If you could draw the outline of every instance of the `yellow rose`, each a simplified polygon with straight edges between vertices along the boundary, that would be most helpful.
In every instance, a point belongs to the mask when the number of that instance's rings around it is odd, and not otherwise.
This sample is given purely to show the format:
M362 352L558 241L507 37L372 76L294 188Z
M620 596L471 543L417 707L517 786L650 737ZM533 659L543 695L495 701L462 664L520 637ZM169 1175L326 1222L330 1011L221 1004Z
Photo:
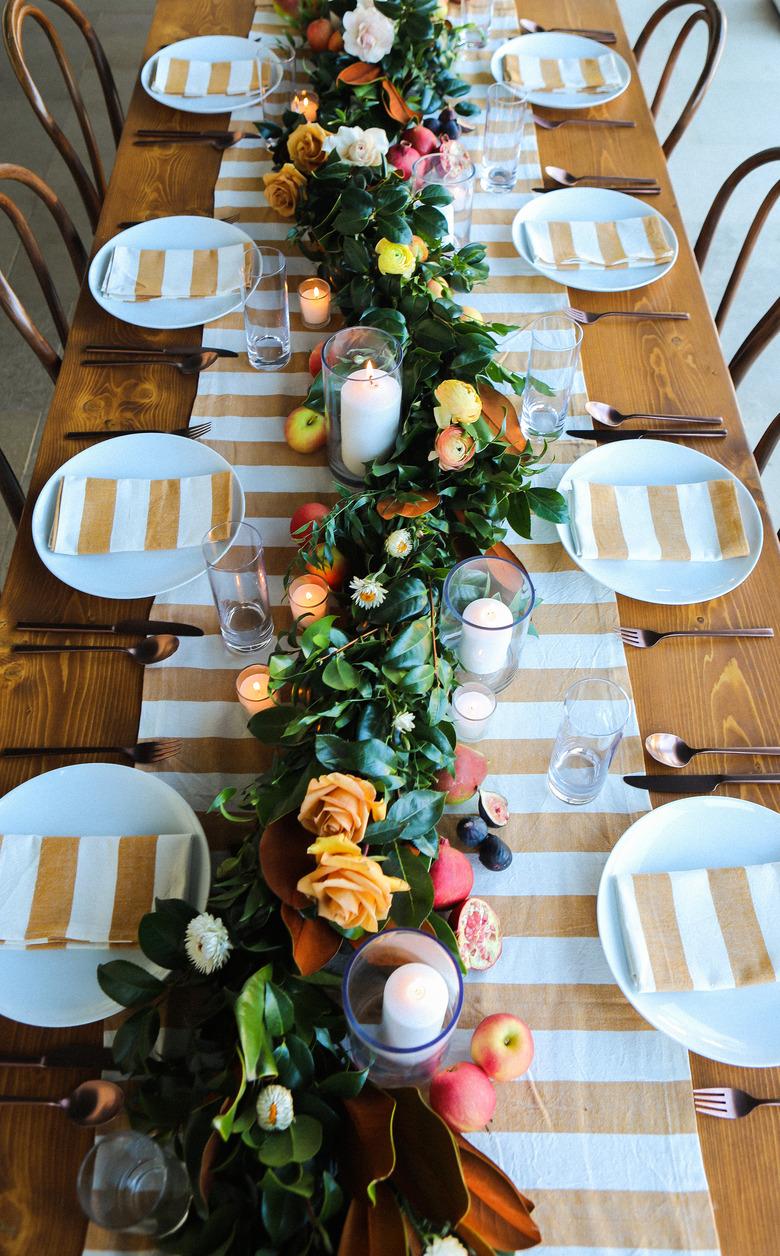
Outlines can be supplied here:
M398 275L404 278L410 278L414 272L416 264L415 254L409 246L383 239L377 243L375 251L378 256L378 264L381 274Z
M264 192L269 205L282 217L289 218L293 217L302 192L306 185L306 178L293 164L288 162L283 165L280 170L263 176Z
M376 801L376 790L370 782L350 775L334 772L315 779L310 782L298 816L299 821L307 831L317 834L321 838L342 838L352 842L363 841L369 819L384 818L386 803Z
M369 932L377 932L381 921L389 915L393 892L409 891L409 885L399 878L389 877L383 872L379 856L372 858L363 854L359 846L343 837L319 838L308 850L317 860L316 868L297 882L298 891L316 901L318 916L332 921L345 930L360 927Z
M478 420L482 412L482 403L478 392L472 385L458 380L449 379L442 382L435 390L434 395L439 403L434 409L434 415L438 428L444 429L453 424L468 425Z
M328 154L323 150L323 145L328 133L318 122L309 122L298 126L288 137L287 145L290 158L298 170L306 174L310 173L326 161Z

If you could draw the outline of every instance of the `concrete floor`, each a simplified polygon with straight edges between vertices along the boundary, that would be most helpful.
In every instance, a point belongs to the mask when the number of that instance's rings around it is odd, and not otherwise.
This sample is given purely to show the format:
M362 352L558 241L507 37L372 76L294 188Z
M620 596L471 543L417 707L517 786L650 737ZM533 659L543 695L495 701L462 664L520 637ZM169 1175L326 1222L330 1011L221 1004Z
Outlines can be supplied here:
M705 102L671 159L671 171L689 234L694 239L713 197L726 175L747 155L780 142L777 84L780 71L780 17L771 0L721 0L729 25L725 54ZM6 400L0 412L0 444L26 484L53 389L44 371L5 318L0 315L0 395ZM0 103L5 119L0 158L26 165L41 174L61 196L88 243L91 236L80 201L66 169L28 105L4 57L0 53ZM155 0L81 0L81 6L98 29L125 104L129 99ZM728 359L751 326L776 297L780 260L780 205L765 228L761 245L722 336ZM715 307L743 237L741 233L777 174L776 167L754 174L735 197L705 270L706 292ZM753 443L778 409L775 381L780 365L780 337L755 365L739 391L743 415ZM54 333L28 264L9 225L0 222L0 266L48 335ZM113 150L96 79L90 71L87 48L76 34L68 43L87 104L100 136L106 162L110 166ZM705 41L701 26L692 36L659 123L659 134L666 135L695 79ZM40 84L46 84L47 102L58 121L71 117L63 84L44 42L32 31L26 45ZM75 298L74 275L45 209L32 207L31 216L68 308ZM682 20L672 15L648 51L642 70L646 90L653 90L663 59ZM657 5L657 0L618 0L632 41ZM765 477L768 496L780 521L780 452ZM0 579L12 544L12 533L0 509ZM20 204L31 207L34 198L20 197ZM68 132L75 140L75 122Z

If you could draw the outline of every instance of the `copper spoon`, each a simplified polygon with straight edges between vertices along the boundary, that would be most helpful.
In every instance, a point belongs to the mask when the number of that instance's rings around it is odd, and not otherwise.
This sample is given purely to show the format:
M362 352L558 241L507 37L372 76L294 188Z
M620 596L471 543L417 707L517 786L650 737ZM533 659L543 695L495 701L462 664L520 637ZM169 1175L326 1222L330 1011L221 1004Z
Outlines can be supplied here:
M160 662L172 656L179 648L179 638L168 633L155 636L149 636L137 644L132 646L77 644L62 645L56 644L16 644L12 646L12 653L23 655L82 652L121 652L127 654L143 666Z
M645 738L646 751L657 761L673 768L683 768L697 755L718 753L723 754L780 755L780 746L733 747L709 747L695 748L690 746L682 739L671 733L652 733Z
M592 418L605 425L614 428L629 420L636 419L646 420L651 419L659 419L665 422L688 422L700 424L719 424L723 422L722 416L707 417L688 415L671 415L639 412L626 414L605 403L591 401L586 403L585 408Z
M657 186L657 181L651 176L625 176L606 174L588 174L577 176L564 168L553 165L546 165L543 170L548 177L566 187L575 187L581 184L591 184L595 185L606 184L628 188L640 186Z
M592 39L596 41L611 44L616 42L616 33L606 30L579 28L561 28L557 27L547 28L539 23L527 18L519 18L518 23L519 27L526 33L557 33L572 34Z
M85 1127L94 1127L109 1123L124 1107L124 1094L120 1087L112 1082L104 1080L94 1080L82 1083L70 1095L58 1100L27 1096L0 1096L0 1104L15 1105L33 1105L50 1106L60 1108L74 1124Z

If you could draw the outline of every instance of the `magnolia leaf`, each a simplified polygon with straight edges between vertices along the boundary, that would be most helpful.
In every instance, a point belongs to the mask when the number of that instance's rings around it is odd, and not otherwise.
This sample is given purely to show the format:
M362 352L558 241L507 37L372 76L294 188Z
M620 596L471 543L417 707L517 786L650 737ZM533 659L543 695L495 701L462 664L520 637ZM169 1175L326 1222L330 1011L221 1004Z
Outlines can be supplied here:
M243 1055L245 1073L247 1081L255 1081L258 1077L275 1076L277 1069L271 1048L271 1043L264 1015L266 989L273 967L269 964L258 970L246 981L235 1002L234 1013L239 1032L239 1038Z
M417 1215L425 1217L433 1228L440 1229L447 1225L457 1225L467 1214L470 1202L454 1137L444 1121L425 1103L419 1090L411 1087L392 1091L396 1104L394 1138L397 1154L393 1182L408 1200Z
M307 1115L299 1115L286 1130L267 1132L258 1149L258 1158L265 1166L280 1167L292 1162L300 1163L310 1159L318 1153L322 1144L322 1127L319 1121Z
M284 902L281 907L282 919L292 939L293 957L301 976L309 976L319 971L339 950L342 939L325 921L302 917L299 912Z
M169 900L165 902L158 902L156 910L143 916L140 922L138 932L139 943L145 955L155 963L166 969L186 967L189 962L184 945L184 938L187 925L191 919L197 915L197 909L179 900Z
M482 414L495 435L501 435L518 452L522 452L526 446L526 440L521 430L516 411L511 399L487 383L479 383L478 389L482 403Z
M308 833L293 815L288 814L268 825L263 832L259 847L259 857L262 874L271 891L286 905L301 910L309 905L309 900L296 889L299 879L314 871L314 858L307 853L307 848L314 840L314 835Z
M369 1083L357 1097L344 1099L344 1107L352 1128L340 1145L344 1172L351 1194L362 1201L366 1196L373 1202L376 1197L376 1185L389 1178L394 1171L396 1160L394 1141L394 1117L396 1105L393 1097Z
M125 960L114 960L98 966L97 972L98 982L102 991L110 998L125 1007L131 1007L149 1001L165 992L165 984L139 965Z
M460 1135L455 1136L460 1151L461 1165L470 1196L469 1210L463 1219L464 1223L484 1240L500 1250L522 1250L541 1243L541 1236L530 1215L533 1206L517 1189L505 1173L487 1157Z
M410 496L411 500L405 500L400 497L382 497L377 504L377 511L381 517L388 520L397 516L408 518L416 518L428 513L436 508L440 502L440 497L431 490L427 490Z
M232 1132L233 1124L239 1104L246 1090L246 1072L243 1057L239 1049L238 1056L241 1070L239 1084L235 1098L226 1111L220 1113L214 1117L212 1123L214 1128L223 1141L227 1142Z
M495 1249L489 1244L484 1241L482 1237L462 1222L455 1231L456 1237L460 1239L470 1253L473 1252L474 1256L497 1256Z
M341 1209L343 1204L343 1192L335 1179L328 1171L324 1169L321 1182L323 1198L318 1218L319 1222L323 1224L333 1219Z
M276 1047L274 1054L278 1070L278 1075L280 1083L292 1090L308 1087L313 1081L315 1069L312 1054L304 1040L296 1035L288 1035L286 1039Z
M146 1068L146 1061L153 1049L160 1030L160 1016L156 1007L145 1007L127 1017L117 1029L112 1045L113 1057L119 1069L124 1073L143 1072Z
M397 122L404 125L417 118L417 114L407 103L399 91L389 79L385 78L380 86L385 109L389 116Z
M294 1005L291 999L280 987L269 981L265 988L264 1017L268 1032L273 1037L281 1037L291 1029L294 1023L295 1015Z
M356 61L344 68L338 75L336 81L351 85L370 83L383 76L382 71L377 65L370 65L361 61Z
M426 860L419 855L412 849L396 843L393 853L385 866L385 870L390 874L401 876L409 885L409 891L400 891L394 895L391 908L394 922L398 926L406 928L418 928L432 911L434 894L432 881Z

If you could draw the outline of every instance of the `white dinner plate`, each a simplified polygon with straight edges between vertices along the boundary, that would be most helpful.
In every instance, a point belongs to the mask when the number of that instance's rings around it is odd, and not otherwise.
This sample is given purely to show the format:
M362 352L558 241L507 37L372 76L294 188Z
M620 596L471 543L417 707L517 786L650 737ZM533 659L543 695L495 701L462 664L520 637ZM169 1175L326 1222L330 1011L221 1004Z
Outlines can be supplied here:
M176 299L162 298L144 301L124 301L104 296L101 290L112 254L118 244L150 249L210 249L238 243L254 243L249 235L233 224L200 216L180 215L154 219L126 229L108 241L98 250L89 267L88 278L89 289L95 301L110 314L122 321L141 327L160 329L176 329L206 324L242 307L243 291L213 297Z
M767 807L734 798L713 796L681 799L665 804L642 816L620 838L606 862L600 882L597 905L599 935L609 967L624 996L648 1022L690 1050L722 1063L748 1067L767 1067L780 1065L780 986L775 983L722 991L637 994L630 975L618 912L615 878L624 873L674 871L780 861L780 815Z
M533 270L566 287L594 292L615 292L631 290L651 284L665 275L676 262L679 250L677 235L668 220L649 204L627 194L607 189L582 187L562 189L532 197L517 213L512 224L512 239L517 251ZM628 266L624 268L590 268L576 269L543 267L534 261L525 230L526 221L613 221L640 216L653 216L659 220L668 243L673 247L674 253L669 261L661 264Z
M48 548L59 482L65 475L86 475L98 478L163 478L210 474L230 470L233 478L233 519L244 520L245 501L240 482L227 461L210 448L186 437L154 433L134 433L97 443L71 458L55 472L40 492L32 515L32 536L38 554L45 566L60 580L71 587L95 596L116 599L129 599L151 597L190 582L206 569L200 545L173 550L81 555L56 554ZM209 526L207 520L203 528L204 536Z
M188 899L199 910L205 909L210 885L210 857L205 834L191 806L173 789L154 775L129 767L103 763L90 763L62 767L27 780L0 799L0 832L48 835L75 834L85 836L192 832L195 836ZM107 1017L121 1009L102 992L97 980L97 965L119 957L142 964L158 976L163 971L148 961L137 948L98 949L93 947L29 950L0 947L0 1014L26 1024L49 1027L83 1025Z
M708 456L682 445L647 438L602 445L582 456L567 469L559 484L559 491L565 493L574 478L600 483L636 485L691 483L730 478L735 483L750 551L747 556L711 562L687 562L583 559L577 556L568 523L556 525L561 543L577 565L595 579L616 592L640 601L666 605L687 605L708 601L730 592L745 580L755 565L762 549L763 527L757 506L743 483L724 466Z
M141 83L148 94L156 101L172 109L199 114L224 114L259 103L279 85L283 71L282 64L273 52L273 41L266 39L255 40L243 37L210 35L184 39L154 53L141 69ZM257 58L260 51L272 68L271 81L263 90L249 95L211 95L199 97L187 97L158 92L152 88L155 66L161 53L183 59L213 62Z
M625 91L631 80L631 70L624 58L614 51L595 41L581 36L556 33L540 33L517 36L501 45L492 56L490 66L491 75L498 82L504 82L502 63L505 56L522 54L542 58L597 58L609 51L614 57L619 70L620 82L611 92L597 95L581 91L561 92L529 92L526 97L531 104L564 110L591 109L614 100Z

